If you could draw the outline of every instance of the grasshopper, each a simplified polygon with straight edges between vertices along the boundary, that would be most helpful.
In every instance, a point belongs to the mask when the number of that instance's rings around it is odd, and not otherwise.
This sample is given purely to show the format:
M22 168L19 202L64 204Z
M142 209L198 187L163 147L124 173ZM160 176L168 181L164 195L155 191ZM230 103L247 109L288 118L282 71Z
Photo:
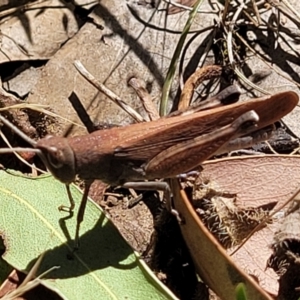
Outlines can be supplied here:
M84 181L85 187L77 217L77 225L75 239L77 248L78 244L80 224L83 220L84 212L90 187L94 180L99 179L108 184L142 189L161 189L168 191L167 182L156 182L153 188L153 180L160 178L173 178L178 175L192 170L219 150L224 148L229 141L235 138L265 127L275 122L291 111L298 104L298 97L296 93L290 91L215 108L208 110L191 113L176 114L171 117L164 117L154 121L135 124L96 131L92 133L68 138L49 135L37 141L30 139L0 114L0 121L33 146L30 151L36 152L53 176L66 185L70 203L69 211L73 211L75 205L70 192L69 186L77 176ZM0 149L0 153L12 152L12 149ZM28 151L28 148L16 148L15 151Z

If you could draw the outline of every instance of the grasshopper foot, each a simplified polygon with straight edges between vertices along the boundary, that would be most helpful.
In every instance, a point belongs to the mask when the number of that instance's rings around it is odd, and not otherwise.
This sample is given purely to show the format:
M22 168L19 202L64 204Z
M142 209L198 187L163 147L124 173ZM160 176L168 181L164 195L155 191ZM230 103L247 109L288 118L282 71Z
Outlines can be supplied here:
M61 204L58 208L59 211L63 211L71 213L72 211L73 213L74 207L62 205Z
M66 184L66 188L70 204L70 206L68 206L62 205L58 207L59 212L60 211L64 211L67 212L72 213L75 207L75 203L71 193L69 184Z

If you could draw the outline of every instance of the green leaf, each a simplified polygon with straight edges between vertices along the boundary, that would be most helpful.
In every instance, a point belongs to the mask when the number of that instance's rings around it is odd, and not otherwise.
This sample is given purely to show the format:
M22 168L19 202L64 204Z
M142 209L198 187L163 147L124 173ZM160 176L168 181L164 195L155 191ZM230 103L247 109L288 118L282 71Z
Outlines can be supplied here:
M179 40L173 54L167 74L164 84L162 92L162 94L160 106L160 114L161 116L165 116L167 112L166 113L167 107L167 103L171 87L175 73L178 61L187 36L189 32L191 26L199 9L202 4L203 0L197 0L189 14L189 17L184 27Z
M58 207L62 204L68 205L68 199L64 185L50 176L42 176L35 178L26 178L19 173L9 174L4 171L0 171L0 233L4 240L6 248L3 258L16 269L28 272L41 253L45 252L44 258L39 269L39 274L55 266L61 267L49 273L42 281L44 285L55 291L64 299L177 299L174 295L163 285L159 281L144 263L122 238L117 230L94 202L88 201L83 222L81 227L80 250L72 254L74 244L73 240L75 232L77 211L82 195L75 186L70 187L76 204L73 218L68 217L68 213L59 211Z
M236 300L247 300L246 291L246 287L244 283L240 283L236 286L235 290L236 298Z

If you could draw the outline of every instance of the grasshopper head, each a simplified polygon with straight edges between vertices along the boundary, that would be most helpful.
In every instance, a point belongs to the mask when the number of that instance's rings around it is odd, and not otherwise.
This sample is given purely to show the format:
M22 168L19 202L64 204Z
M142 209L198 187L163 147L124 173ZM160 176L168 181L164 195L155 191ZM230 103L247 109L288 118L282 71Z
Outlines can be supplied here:
M74 181L76 175L74 154L73 150L68 143L67 139L60 137L55 137L50 135L38 141L35 147L41 151L40 157L53 176L62 182L68 184Z

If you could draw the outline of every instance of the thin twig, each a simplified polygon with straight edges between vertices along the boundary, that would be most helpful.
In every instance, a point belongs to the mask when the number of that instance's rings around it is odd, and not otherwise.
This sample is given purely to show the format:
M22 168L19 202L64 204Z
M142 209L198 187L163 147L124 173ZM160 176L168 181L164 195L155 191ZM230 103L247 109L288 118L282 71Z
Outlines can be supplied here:
M30 290L31 290L40 284L41 284L41 279L54 270L60 268L59 266L55 266L53 267L36 277L36 274L43 258L44 256L44 252L37 260L32 268L22 283L17 289L13 291L8 293L1 298L3 300L12 300L20 297L24 294Z
M89 73L79 60L76 60L75 62L74 60L74 64L79 73L89 82L94 86L101 92L104 94L116 104L129 114L130 116L138 122L143 122L145 121L143 117L121 99L120 97L115 94L104 85L96 79L93 75Z
M298 29L300 27L300 23L299 20L295 19L291 14L289 10L281 6L283 5L279 2L280 1L275 0L266 0L270 5L270 6L275 8L277 9L290 20L297 25Z
M254 12L256 16L258 24L258 27L261 23L261 20L260 13L259 13L257 5L255 1L257 0L251 0Z
M282 3L293 13L294 13L294 14L300 21L300 15L298 11L286 0L281 0Z
M72 121L57 114L50 111L46 109L44 109L48 107L47 105L31 104L25 103L21 103L19 104L11 105L6 107L0 108L0 112L3 111L7 111L15 109L28 109L39 112L52 117L61 119L74 125L84 128L84 126L78 123Z
M236 33L236 35L247 48L263 62L267 67L271 69L277 74L286 79L292 83L300 87L300 84L295 81L292 80L281 72L277 71L274 67L267 63L265 59L263 58L261 54L254 50L247 42L239 33Z
M233 54L232 43L232 36L234 27L238 18L245 6L243 2L238 8L235 13L229 25L229 27L227 35L227 42L228 56L229 62L232 66L233 67L235 66L235 62Z
M236 65L234 68L234 71L242 81L243 81L254 89L262 93L263 94L268 95L273 94L263 89L256 85L247 78L244 75L238 68Z

